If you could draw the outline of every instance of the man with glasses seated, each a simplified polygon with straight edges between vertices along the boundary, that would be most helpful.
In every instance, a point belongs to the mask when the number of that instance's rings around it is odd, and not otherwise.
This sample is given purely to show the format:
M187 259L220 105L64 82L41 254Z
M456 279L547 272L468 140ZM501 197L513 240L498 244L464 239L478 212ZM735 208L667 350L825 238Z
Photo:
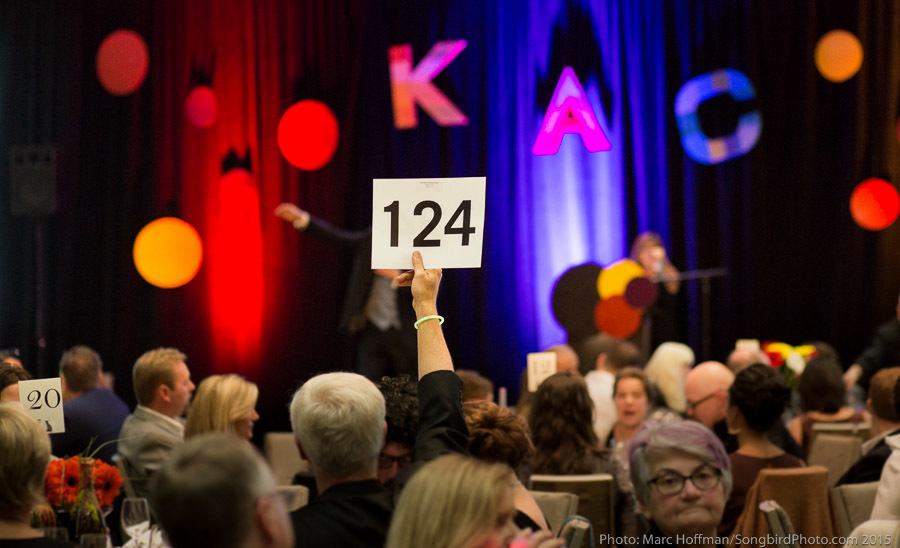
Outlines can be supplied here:
M680 421L650 425L637 434L629 447L629 457L632 480L640 511L649 522L649 532L639 538L647 546L663 545L676 546L711 547L723 545L717 535L717 530L732 484L729 458L720 440L706 427L694 421Z
M685 383L685 391L687 403L686 413L688 417L699 422L714 432L722 442L728 453L732 453L738 449L737 437L729 433L725 418L729 403L728 392L735 379L735 374L721 362L709 361L697 365L688 372ZM805 458L802 448L795 442L788 432L783 422L779 420L766 433L767 439L787 453L801 459Z
M378 386L385 400L385 421L387 425L384 444L379 455L377 477L379 482L384 484L395 477L412 462L412 452L418 429L418 412L417 383L408 374L395 377L383 377Z

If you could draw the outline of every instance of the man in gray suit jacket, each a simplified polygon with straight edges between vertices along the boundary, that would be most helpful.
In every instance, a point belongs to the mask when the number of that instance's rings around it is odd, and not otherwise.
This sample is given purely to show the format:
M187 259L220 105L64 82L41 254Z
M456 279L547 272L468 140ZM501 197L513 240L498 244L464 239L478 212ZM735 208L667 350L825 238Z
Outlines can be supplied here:
M136 362L133 369L133 385L138 406L127 418L121 429L118 448L120 456L124 461L129 481L137 496L146 498L149 494L149 480L170 456L173 451L183 440L184 428L180 418L187 406L195 387L190 378L190 372L185 362L186 356L175 348L159 348L143 354Z

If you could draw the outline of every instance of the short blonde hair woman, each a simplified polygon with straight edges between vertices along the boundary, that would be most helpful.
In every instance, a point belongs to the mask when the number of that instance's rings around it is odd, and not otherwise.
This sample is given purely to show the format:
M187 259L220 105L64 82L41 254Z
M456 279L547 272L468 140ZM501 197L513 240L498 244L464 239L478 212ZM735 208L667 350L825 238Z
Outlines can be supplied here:
M185 429L185 438L207 432L231 432L249 441L253 436L253 424L260 418L255 409L258 397L258 387L237 375L212 375L201 382L197 390L187 418Z
M15 539L21 540L41 537L40 531L31 528L30 521L32 507L43 500L44 474L50 458L50 442L48 436L39 425L23 408L18 402L0 403L0 522L0 541Z
M498 548L507 546L519 534L512 520L516 512L513 502L514 473L506 464L485 462L451 453L424 465L411 479L403 491L393 516L386 543L386 548ZM549 532L542 531L522 538L516 545L546 548L561 546L561 540L553 539Z

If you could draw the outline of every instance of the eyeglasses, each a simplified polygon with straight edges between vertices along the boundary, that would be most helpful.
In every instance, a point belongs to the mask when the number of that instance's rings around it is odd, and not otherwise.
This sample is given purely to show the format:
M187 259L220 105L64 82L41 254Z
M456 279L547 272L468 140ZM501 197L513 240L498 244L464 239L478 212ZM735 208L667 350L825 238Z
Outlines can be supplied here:
M671 470L664 470L657 477L647 482L655 486L661 495L668 496L674 495L679 493L684 489L685 481L689 479L694 486L699 490L704 491L708 490L719 484L721 477L721 473L719 470L709 466L702 466L696 470L689 476L685 476Z
M689 410L694 410L698 406L708 400L716 396L720 391L716 391L698 400L694 401L687 401L687 406Z
M407 453L399 456L393 456L382 454L379 455L378 460L378 465L380 469L386 469L391 468L395 463L400 469L412 463L412 454Z

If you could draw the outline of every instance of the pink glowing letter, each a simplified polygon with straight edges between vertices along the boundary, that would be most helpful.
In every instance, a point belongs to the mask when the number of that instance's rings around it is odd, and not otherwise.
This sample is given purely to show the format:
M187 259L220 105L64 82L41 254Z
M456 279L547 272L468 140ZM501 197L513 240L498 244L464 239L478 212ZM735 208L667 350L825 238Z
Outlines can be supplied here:
M413 70L412 67L412 47L408 44L391 46L388 51L392 97L395 126L399 129L415 128L418 124L415 102L418 102L421 106L439 125L445 126L468 125L468 119L439 89L432 84L432 80L447 66L448 66L467 45L465 40L438 41Z
M552 155L557 153L565 133L576 133L580 135L585 146L589 152L607 151L611 149L611 144L602 129L588 100L587 96L572 67L564 67L544 118L540 131L532 148L532 153L536 155Z

